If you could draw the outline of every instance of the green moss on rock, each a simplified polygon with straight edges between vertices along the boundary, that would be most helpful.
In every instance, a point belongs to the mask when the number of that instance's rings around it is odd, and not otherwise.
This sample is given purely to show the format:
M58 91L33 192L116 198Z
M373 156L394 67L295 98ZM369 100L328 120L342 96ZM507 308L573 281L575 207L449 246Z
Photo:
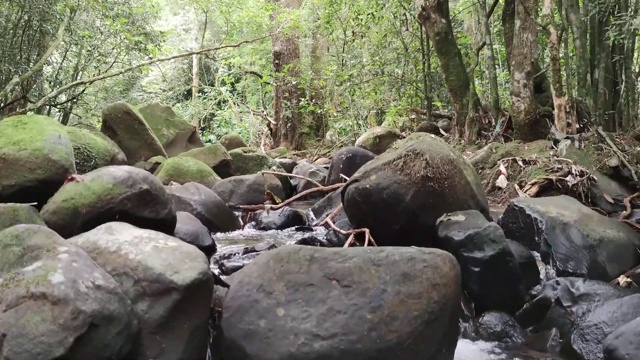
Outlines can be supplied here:
M283 157L288 154L288 149L284 147L279 147L268 151L267 154L269 156L273 158L276 158Z
M66 130L72 142L77 173L84 174L101 167L111 165L123 165L127 163L126 156L118 146L110 139L102 133L74 127L67 127Z
M244 140L237 134L225 134L220 140L220 144L224 146L228 151L234 150L234 149L247 147L247 146Z
M169 156L175 156L185 151L204 146L197 132L195 127L176 114L171 107L157 102L153 102L146 104L140 105L137 109L160 142Z
M45 225L37 210L33 207L28 205L11 203L13 204L0 204L0 231L19 224L30 224Z
M255 174L261 171L274 168L278 171L283 171L283 170L277 161L253 148L244 147L242 148L238 148L228 152L232 160L232 167L235 175L244 175Z
M227 151L225 147L220 144L209 144L204 147L190 150L179 155L179 157L189 157L200 161L208 165L209 167L214 168L222 162L227 161L227 162L231 161L231 158Z
M183 184L190 182L196 182L206 186L211 187L221 180L219 176L206 164L196 159L188 157L176 157L167 159L156 171L155 174L164 185L167 185L172 182Z

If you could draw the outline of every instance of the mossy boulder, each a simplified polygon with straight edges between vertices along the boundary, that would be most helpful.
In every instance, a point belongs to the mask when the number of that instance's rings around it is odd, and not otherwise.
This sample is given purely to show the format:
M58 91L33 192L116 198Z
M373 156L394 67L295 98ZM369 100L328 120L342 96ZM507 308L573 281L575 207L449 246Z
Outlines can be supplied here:
M30 224L45 225L37 210L33 206L22 204L10 203L8 204L0 204L0 231L19 224Z
M248 147L242 147L244 148L239 148L229 151L231 159L233 171L236 176L241 175L255 174L264 170L269 170L273 168L277 169L277 171L284 171L277 161L265 154L260 152L256 149Z
M68 238L90 230L104 223L115 221L127 222L136 226L166 233L172 235L176 224L176 215L172 201L159 180L154 176L146 171L130 166L107 166L88 173L64 185L47 203L39 212L47 225L63 237Z
M196 159L206 164L218 175L223 178L233 176L231 162L231 158L225 147L220 144L209 144L200 148L190 150L179 155L181 157L188 157Z
M38 115L21 115L3 119L0 123L0 202L38 203L43 204L62 186L66 178L76 172L72 142L64 126L49 117Z
M76 172L79 174L84 174L98 168L110 165L123 165L127 164L127 159L125 155L116 143L103 134L97 131L92 131L76 127L67 127L66 130L71 140L75 159Z
M0 348L0 359L91 359L102 360L134 358L136 336L139 332L139 324L134 315L132 305L115 280L91 259L87 253L66 241L53 231L41 225L17 225L0 232L0 313L0 327L4 343Z
M391 147L395 142L403 138L402 134L397 130L389 127L379 126L370 129L362 135L356 140L355 146L363 148L372 152L377 155L381 154Z
M101 132L114 141L122 150L126 156L129 164L133 165L140 161L145 161L154 156L161 155L167 158L167 154L160 141L148 125L142 114L129 104L124 102L117 102L105 107L102 112L102 121Z
M288 153L288 149L284 147L279 147L274 149L273 149L266 152L267 155L275 159L276 158L283 157L287 155Z
M222 145L229 151L239 148L247 147L247 145L240 135L236 134L227 134L223 136L222 136L219 142Z
M164 148L168 156L175 156L186 151L196 148L203 147L204 145L195 127L176 114L171 107L157 102L140 105L137 109L160 142Z
M168 185L172 182L180 184L185 184L189 182L196 182L201 184L210 188L222 179L206 164L196 159L188 157L175 157L167 159L156 171L155 174L157 177L164 185Z
M139 162L134 165L136 167L147 171L151 173L155 173L158 168L166 161L166 158L162 156L154 156L148 160Z

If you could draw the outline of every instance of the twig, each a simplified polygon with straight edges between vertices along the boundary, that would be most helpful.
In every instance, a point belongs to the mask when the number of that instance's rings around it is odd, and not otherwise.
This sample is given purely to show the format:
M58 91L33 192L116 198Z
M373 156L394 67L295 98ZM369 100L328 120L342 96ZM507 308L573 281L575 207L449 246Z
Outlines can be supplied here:
M337 227L329 217L327 217L326 222L333 230L343 235L349 235L349 237L345 243L344 248L350 247L350 245L354 242L356 234L361 233L365 233L365 240L364 247L369 246L369 241L373 246L377 246L377 244L372 237L368 228L355 229L346 231L341 229ZM336 209L337 210L341 208L341 206Z
M318 224L320 226L322 226L332 221L335 216L343 209L343 204L341 204L335 208L323 221Z
M261 174L267 174L283 176L292 177L303 179L311 182L319 187L323 187L323 185L318 182L311 179L307 177L300 175L285 173L267 170L263 170L265 171L260 171Z
M636 192L636 193L625 198L623 202L626 208L626 210L621 213L619 217L619 220L623 220L628 218L631 214L632 213L631 200L636 197L640 195L640 192Z
M616 154L619 158L620 160L631 172L632 177L635 182L638 182L638 179L634 170L630 164L626 159L624 155L615 144L607 135L603 130L601 126L600 125L597 129L598 133L602 136L611 148Z
M329 192L343 187L346 183L340 183L335 185L327 186L323 186L310 189L296 195L288 199L277 205L270 205L266 204L260 205L237 205L233 207L243 210L251 211L255 211L268 209L273 210L277 210L309 194L317 192Z

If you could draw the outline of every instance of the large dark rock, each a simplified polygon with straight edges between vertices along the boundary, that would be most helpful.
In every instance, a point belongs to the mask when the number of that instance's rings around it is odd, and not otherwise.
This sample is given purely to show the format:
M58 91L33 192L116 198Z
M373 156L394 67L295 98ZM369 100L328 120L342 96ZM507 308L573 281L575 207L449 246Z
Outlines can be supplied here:
M392 149L366 164L356 172L342 190L342 202L348 218L356 228L368 228L379 245L432 246L437 236L436 229L436 220L446 213L465 210L477 210L490 220L489 208L484 190L473 168L443 140L425 133L414 133L399 143Z
M302 176L308 179L292 178L291 183L296 188L296 192L300 193L307 190L318 187L318 183L321 185L325 183L327 176L327 170L323 167L314 165L307 162L300 162L293 170L292 174ZM306 179L314 180L310 181Z
M536 259L530 250L529 250L523 245L513 240L507 239L507 243L514 255L521 273L522 273L525 290L528 291L540 284L541 279L540 274L540 270Z
M167 360L201 360L205 358L208 340L208 321L213 289L213 279L206 256L195 247L176 238L156 231L141 229L127 223L111 222L68 240L68 242L80 247L102 268L118 282L126 296L131 300L133 310L139 321L141 330L141 338L137 356L129 359L144 360L150 359Z
M448 214L439 219L437 226L439 239L438 244L440 248L449 252L455 256L461 268L463 289L474 303L477 315L493 309L511 314L515 314L524 304L526 300L526 293L523 277L515 257L508 244L503 232L497 224L489 221L479 212L474 210L469 210Z
M378 155L384 152L392 146L397 141L403 137L401 133L395 129L384 126L378 126L370 129L359 137L355 142L355 146L368 150Z
M209 259L216 252L217 248L216 244L207 228L194 216L189 213L181 211L177 211L177 222L174 236L190 244L195 246L205 254Z
M285 199L285 193L282 184L278 178L269 174L255 174L253 175L246 175L230 177L220 181L213 187L213 191L224 201L228 204L235 205L252 205L263 204L265 201L265 189L271 192L281 199Z
M292 173L294 168L299 164L296 160L285 158L278 158L276 160L280 166L284 169L285 172L290 174Z
M7 118L0 121L0 202L33 203L44 204L63 184L67 177L76 172L72 142L64 127L55 120L45 116L35 115L22 115Z
M7 204L0 204L0 231L11 227L15 225L26 224L45 225L45 224L36 208L29 205L11 203Z
M571 344L575 351L585 360L600 360L604 359L603 348L603 344L606 338L616 330L627 323L640 317L640 294L635 294L626 297L609 301L594 310L585 320L577 326L571 338Z
M72 181L64 185L47 203L41 210L41 215L47 225L63 237L67 238L90 230L102 224L113 221L127 222L140 227L156 230L169 234L173 234L176 222L176 216L172 201L159 180L151 174L143 170L130 166L107 166L81 176L77 181Z
M363 248L331 249L292 245L288 245L262 254L231 278L231 287L224 302L222 328L225 338L224 359L260 359L294 360L313 359L384 360L393 359L452 360L459 332L460 275L457 263L451 255L435 249L399 248Z
M307 220L305 214L298 210L286 207L276 210L262 210L255 212L252 227L253 229L266 231L271 230L282 230L293 227L307 225Z
M515 346L523 344L525 341L525 332L516 321L513 317L506 313L494 311L490 311L483 314L474 324L474 333L470 337L475 340L480 340L488 342L495 342L510 346Z
M628 360L636 358L640 356L640 317L618 328L605 339L603 346L604 360Z
M0 232L0 338L4 337L4 343L0 348L0 359L82 360L91 359L107 360L116 359L132 359L139 328L138 322L133 314L132 305L115 280L92 260L84 251L66 241L53 231L41 225L17 225Z
M349 178L366 163L374 159L376 155L368 150L358 147L346 147L339 150L333 155L329 169L325 185L331 185L347 181L343 177Z
M634 193L602 173L594 172L598 182L594 184L589 188L589 201L592 206L602 210L609 214L623 211L627 208L624 204L624 199Z
M211 232L226 232L238 230L241 226L239 219L221 198L212 190L198 183L191 182L183 185L174 185L165 187L173 202L175 210L187 212L196 217Z
M500 224L508 238L512 239L539 253L543 262L553 267L558 276L579 276L597 280L610 281L634 266L640 264L640 253L636 250L640 245L640 236L625 224L601 215L583 205L574 198L562 195L542 198L517 198L512 201L500 219Z

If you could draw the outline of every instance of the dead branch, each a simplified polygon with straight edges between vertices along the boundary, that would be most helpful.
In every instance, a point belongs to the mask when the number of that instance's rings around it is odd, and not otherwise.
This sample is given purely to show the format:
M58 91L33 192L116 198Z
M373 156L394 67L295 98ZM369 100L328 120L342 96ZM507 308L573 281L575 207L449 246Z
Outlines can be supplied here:
M238 205L234 206L235 208L248 211L269 210L277 210L303 197L312 193L319 192L328 192L336 190L342 188L346 183L340 183L335 185L327 186L323 186L310 189L296 195L288 199L277 205L270 205L266 204L258 205Z
M335 216L342 210L343 210L343 204L341 204L335 209L319 224L317 225L322 226L332 221Z
M623 202L626 208L626 210L621 213L619 217L619 220L623 220L628 218L631 215L632 211L631 201L636 197L640 196L640 192L636 192L636 193L625 198Z
M307 177L300 175L286 173L273 171L267 170L263 170L265 171L260 171L261 174L267 174L283 176L298 178L306 180L310 182L319 187L323 187L323 185L318 182L311 179Z
M622 163L630 170L632 177L635 182L638 182L638 178L634 170L630 164L626 159L624 155L610 138L603 130L600 125L597 129L598 134L605 140L610 147L616 154Z
M327 217L326 222L333 230L343 235L349 235L349 237L345 243L343 247L347 248L353 243L355 239L355 235L359 233L365 233L365 238L364 247L369 246L370 241L373 246L377 246L377 244L372 237L368 228L364 228L349 230L343 230L337 227L329 217ZM341 204L334 212L342 207Z

